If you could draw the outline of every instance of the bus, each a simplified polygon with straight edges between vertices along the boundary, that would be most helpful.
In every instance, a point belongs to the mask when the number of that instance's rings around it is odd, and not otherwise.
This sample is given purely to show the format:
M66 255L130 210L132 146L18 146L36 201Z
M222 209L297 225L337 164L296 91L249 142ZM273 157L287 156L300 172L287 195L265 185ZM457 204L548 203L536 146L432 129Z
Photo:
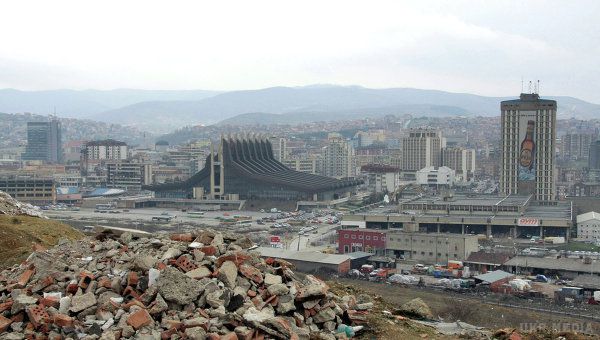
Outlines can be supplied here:
M202 218L204 216L204 212L198 211L191 211L193 212L188 212L187 215L190 218Z
M115 208L114 204L109 203L107 204L96 204L95 207L95 211L93 212L105 212L111 210L112 210Z

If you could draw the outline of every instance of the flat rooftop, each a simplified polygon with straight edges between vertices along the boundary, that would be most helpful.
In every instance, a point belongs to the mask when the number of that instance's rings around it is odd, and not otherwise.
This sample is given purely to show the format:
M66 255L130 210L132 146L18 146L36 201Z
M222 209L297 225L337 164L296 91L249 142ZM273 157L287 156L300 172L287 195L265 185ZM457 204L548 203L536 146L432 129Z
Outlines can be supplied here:
M466 205L501 206L525 206L528 202L531 196L515 196L511 195L507 196L477 195L456 195L446 200L440 196L425 196L414 199L407 199L401 202L401 204L431 204L454 205Z

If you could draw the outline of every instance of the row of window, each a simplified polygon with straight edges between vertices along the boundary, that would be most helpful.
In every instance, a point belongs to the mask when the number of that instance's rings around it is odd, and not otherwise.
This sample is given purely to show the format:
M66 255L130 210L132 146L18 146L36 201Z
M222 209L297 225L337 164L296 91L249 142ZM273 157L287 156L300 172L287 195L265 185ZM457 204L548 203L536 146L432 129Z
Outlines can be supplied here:
M346 239L350 238L353 239L357 239L357 235L353 234L352 235L346 234L344 234L344 238ZM378 241L379 239L379 237L378 236L374 236L372 237L373 241ZM364 239L369 240L371 240L371 236L367 235L364 238ZM358 239L361 240L363 239L363 235L358 235ZM380 240L385 241L385 236L382 236ZM350 236L352 237L349 237Z

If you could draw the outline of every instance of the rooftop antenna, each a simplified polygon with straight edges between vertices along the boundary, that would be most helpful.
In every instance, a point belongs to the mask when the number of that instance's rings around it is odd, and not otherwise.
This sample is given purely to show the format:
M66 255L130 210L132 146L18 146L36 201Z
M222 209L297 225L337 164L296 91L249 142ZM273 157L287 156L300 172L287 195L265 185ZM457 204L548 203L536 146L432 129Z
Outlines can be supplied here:
M537 80L537 93L539 96L540 92L540 80Z
M529 92L527 93L531 94L532 92L532 81L529 81L529 85L528 90Z
M524 91L524 84L523 75L521 78L521 93L525 92Z

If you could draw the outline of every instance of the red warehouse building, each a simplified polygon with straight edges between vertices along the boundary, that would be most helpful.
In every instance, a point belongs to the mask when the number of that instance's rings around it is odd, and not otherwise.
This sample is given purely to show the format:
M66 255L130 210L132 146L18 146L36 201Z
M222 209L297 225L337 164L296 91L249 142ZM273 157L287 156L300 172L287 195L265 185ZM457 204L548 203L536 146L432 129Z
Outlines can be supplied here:
M338 235L338 253L342 254L359 251L363 251L371 253L383 254L385 252L386 244L386 232L382 230L376 230L360 228L353 229L342 229L337 231Z

